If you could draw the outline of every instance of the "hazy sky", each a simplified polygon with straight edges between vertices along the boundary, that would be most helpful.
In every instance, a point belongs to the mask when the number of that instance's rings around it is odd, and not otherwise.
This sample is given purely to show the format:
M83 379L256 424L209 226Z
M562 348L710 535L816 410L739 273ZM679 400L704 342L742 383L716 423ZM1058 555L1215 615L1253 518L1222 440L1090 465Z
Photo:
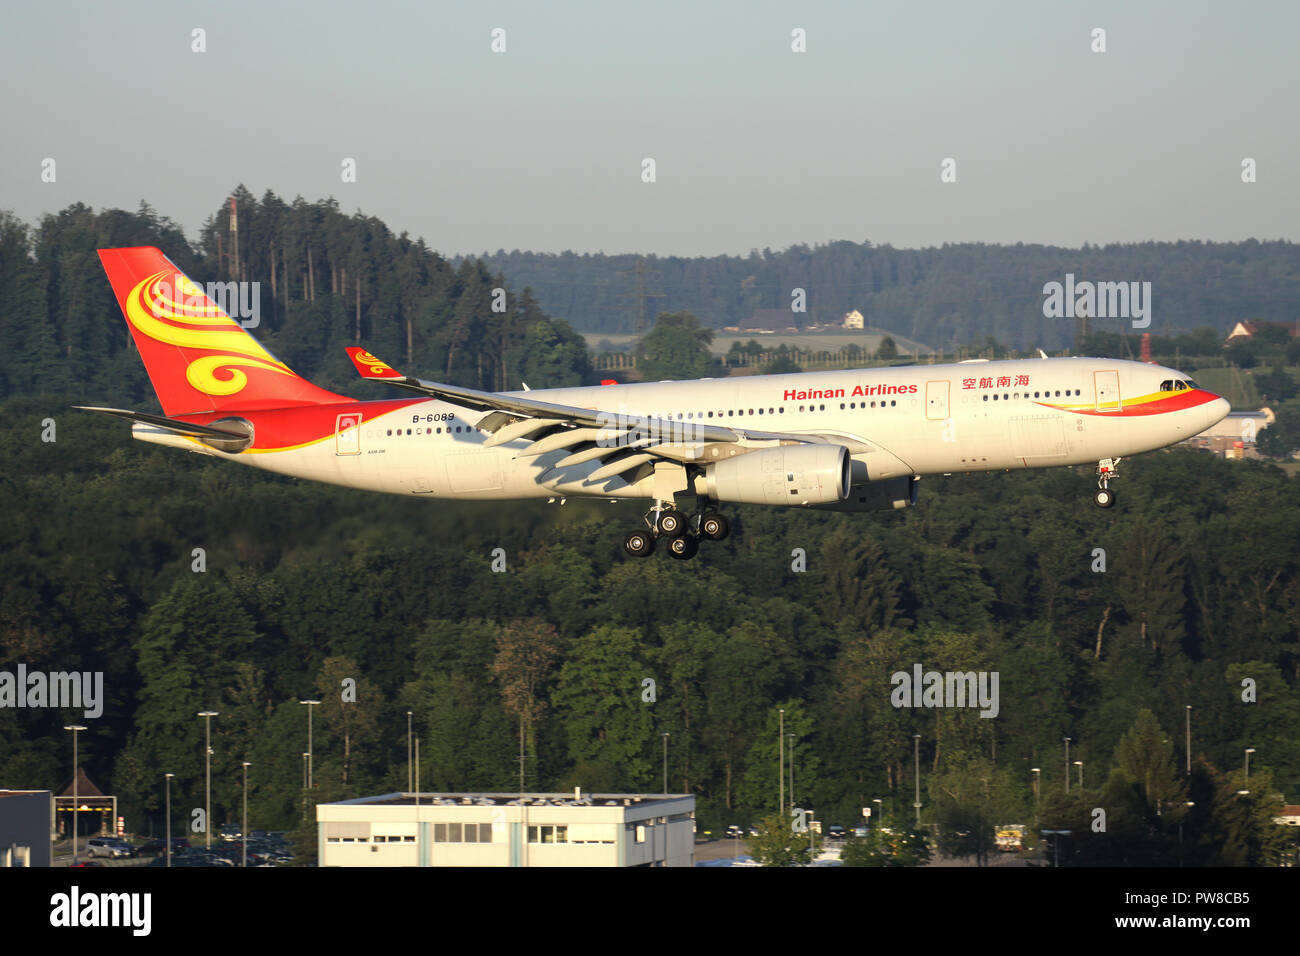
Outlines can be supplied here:
M314 200L333 194L347 213L362 209L450 254L510 249L703 255L844 239L919 246L965 241L1062 243L1299 237L1300 4L1292 2L707 2L409 2L96 2L5 4L0 15L0 206L31 222L74 201L134 209L143 197L194 236L235 185ZM1245 157L1257 160L1257 183L1240 181ZM40 181L44 158L56 159L57 182ZM941 162L955 159L957 182L940 182ZM357 182L341 182L343 159L356 159ZM505 29L506 53L491 52L492 29ZM206 30L206 53L190 51L195 27ZM642 183L642 160L655 159L657 182ZM806 31L806 53L791 52L795 28ZM1106 53L1091 52L1096 27L1105 28Z

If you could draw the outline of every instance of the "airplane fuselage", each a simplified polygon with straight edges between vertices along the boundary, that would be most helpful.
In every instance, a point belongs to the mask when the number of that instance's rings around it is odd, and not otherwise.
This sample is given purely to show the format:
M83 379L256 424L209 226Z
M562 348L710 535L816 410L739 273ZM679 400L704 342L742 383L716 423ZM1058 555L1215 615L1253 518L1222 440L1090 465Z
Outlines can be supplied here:
M647 416L669 421L687 437L696 425L821 436L849 447L855 485L897 477L1086 464L1162 448L1202 432L1227 414L1228 402L1191 384L1184 374L1155 365L1094 358L1062 358L961 363L540 390L504 394L630 416ZM520 439L491 447L489 432L476 426L491 412L472 411L445 400L401 398L236 413L252 425L252 444L237 452L222 452L200 441L145 424L134 425L136 438L242 462L274 472L356 488L433 498L494 500L578 496L655 498L653 477L635 474L592 482L599 460L556 467L567 451L517 458L530 442ZM181 416L199 425L233 417L229 412ZM691 470L702 474L710 463L708 445Z

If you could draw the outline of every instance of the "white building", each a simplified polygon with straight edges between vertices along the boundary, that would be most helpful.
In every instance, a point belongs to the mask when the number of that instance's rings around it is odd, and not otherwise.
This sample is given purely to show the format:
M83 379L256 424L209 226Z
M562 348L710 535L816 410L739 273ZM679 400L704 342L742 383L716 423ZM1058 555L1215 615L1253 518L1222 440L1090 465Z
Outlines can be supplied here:
M864 316L856 309L846 313L843 317L843 328L860 330L864 329Z
M317 805L319 864L326 866L694 866L694 795L584 794L577 789L573 794L396 793Z

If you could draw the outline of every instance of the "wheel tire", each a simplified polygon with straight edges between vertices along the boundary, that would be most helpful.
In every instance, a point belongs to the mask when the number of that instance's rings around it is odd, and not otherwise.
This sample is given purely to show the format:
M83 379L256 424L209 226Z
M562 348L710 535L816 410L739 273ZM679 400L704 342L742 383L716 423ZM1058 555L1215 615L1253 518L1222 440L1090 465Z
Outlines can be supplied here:
M710 513L703 516L700 521L700 531L701 535L711 540L719 541L727 538L729 534L729 524L726 518L719 514Z
M679 511L669 509L660 513L657 526L659 534L668 537L675 537L685 530L687 522L685 516Z
M624 543L625 549L629 555L636 557L644 557L649 555L655 550L655 539L649 532L635 531L627 536Z
M1096 493L1094 499L1097 506L1101 508L1109 508L1113 506L1115 501L1115 493L1107 489L1099 489Z
M669 539L668 546L669 553L675 558L681 560L688 560L694 557L698 551L698 543L695 538L685 535Z

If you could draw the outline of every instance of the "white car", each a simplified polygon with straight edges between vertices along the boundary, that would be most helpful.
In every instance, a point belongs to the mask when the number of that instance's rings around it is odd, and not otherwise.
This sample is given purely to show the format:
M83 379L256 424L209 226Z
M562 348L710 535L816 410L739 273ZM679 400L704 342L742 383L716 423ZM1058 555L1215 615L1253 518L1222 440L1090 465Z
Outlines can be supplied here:
M112 858L129 857L135 854L134 848L123 841L112 838L91 838L87 843L87 852L89 857L105 857Z

